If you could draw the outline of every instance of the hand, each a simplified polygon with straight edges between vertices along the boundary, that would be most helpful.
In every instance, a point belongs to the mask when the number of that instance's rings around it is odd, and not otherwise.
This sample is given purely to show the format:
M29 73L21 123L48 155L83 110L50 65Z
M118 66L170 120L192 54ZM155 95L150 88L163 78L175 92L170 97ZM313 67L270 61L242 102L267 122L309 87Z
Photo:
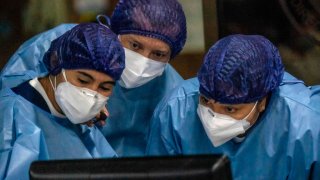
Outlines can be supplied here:
M96 124L100 125L98 126L103 126L107 123L105 122L107 118L109 115L109 113L106 107L103 107L103 108L97 116L93 119L85 123L83 123L90 127L92 127Z

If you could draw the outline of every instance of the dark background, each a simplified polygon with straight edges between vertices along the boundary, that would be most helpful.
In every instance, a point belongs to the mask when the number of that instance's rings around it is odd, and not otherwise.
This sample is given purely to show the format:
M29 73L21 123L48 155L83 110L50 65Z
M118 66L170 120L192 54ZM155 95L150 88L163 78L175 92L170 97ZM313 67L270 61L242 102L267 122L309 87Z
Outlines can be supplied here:
M170 62L185 79L190 78L195 76L201 64L205 52L217 39L230 34L242 33L243 34L260 34L266 36L279 48L286 70L304 81L309 85L320 84L320 32L320 0L202 0L198 0L202 5L203 26L204 36L204 49L201 51L184 52ZM24 26L26 15L25 11L29 7L31 0L22 1L20 0L2 0L0 8L0 71L10 57L22 43L39 32L35 31L27 31ZM84 15L75 10L74 6L75 0L58 0L64 2L66 11L64 11L66 18L63 22L50 22L44 23L45 19L40 15L34 14L36 23L38 18L43 24L47 30L61 23L77 23L87 21L95 21L96 14ZM118 0L107 0L108 4L101 13L111 15L113 9ZM188 0L181 0L181 2L188 3ZM42 0L34 0L40 2L45 2Z
M318 0L217 0L218 18L218 27L219 37L223 37L230 34L242 33L243 34L258 34L263 35L273 42L278 47L287 71L288 71L297 77L304 80L308 84L320 84L320 1Z

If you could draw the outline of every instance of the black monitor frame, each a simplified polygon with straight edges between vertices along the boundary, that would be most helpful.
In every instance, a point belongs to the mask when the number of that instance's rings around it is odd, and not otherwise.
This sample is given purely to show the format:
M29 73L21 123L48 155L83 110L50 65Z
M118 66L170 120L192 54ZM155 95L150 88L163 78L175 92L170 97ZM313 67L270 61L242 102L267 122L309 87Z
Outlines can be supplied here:
M232 179L230 162L226 156L222 155L198 155L196 156L177 156L155 157L139 157L121 158L99 159L73 160L60 160L40 161L36 161L31 164L29 175L30 175L30 179L83 179L215 179L228 180Z

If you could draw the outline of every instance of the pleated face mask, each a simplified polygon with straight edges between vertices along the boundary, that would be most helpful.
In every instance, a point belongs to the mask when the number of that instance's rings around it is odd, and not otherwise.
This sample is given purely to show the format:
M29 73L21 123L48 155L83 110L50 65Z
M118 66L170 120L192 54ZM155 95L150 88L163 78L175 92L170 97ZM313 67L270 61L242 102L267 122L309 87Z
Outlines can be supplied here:
M162 75L163 72L167 63L165 63L157 61L147 58L140 54L126 48L124 48L125 50L125 68L121 76L119 84L123 87L128 88L133 88L141 86L145 84L155 78L161 75Z
M55 91L55 97L56 101L63 112L67 117L73 124L78 124L86 122L90 120L96 116L106 104L109 98L104 96L97 92L86 88L81 88L73 85L69 82L67 80L64 69L63 68L62 73L65 79L65 82L61 82L56 88L56 81L54 87L50 78L49 78L53 88Z
M235 119L229 116L221 114L214 112L209 108L203 105L199 104L197 110L198 115L209 138L215 147L219 146L230 140L235 137L243 133L250 128L250 124L247 120L247 119L253 111L257 105L257 101L254 106L247 116L240 120Z

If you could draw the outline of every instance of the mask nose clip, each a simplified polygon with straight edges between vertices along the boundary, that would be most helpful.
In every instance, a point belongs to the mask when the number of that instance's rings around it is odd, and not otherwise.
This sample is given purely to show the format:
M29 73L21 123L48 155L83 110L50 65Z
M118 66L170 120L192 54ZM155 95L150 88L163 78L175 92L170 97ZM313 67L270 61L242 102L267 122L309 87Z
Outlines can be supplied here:
M215 115L212 111L211 109L208 109L209 114L213 117L215 117Z
M84 95L94 98L97 98L97 94L91 92L81 91Z

